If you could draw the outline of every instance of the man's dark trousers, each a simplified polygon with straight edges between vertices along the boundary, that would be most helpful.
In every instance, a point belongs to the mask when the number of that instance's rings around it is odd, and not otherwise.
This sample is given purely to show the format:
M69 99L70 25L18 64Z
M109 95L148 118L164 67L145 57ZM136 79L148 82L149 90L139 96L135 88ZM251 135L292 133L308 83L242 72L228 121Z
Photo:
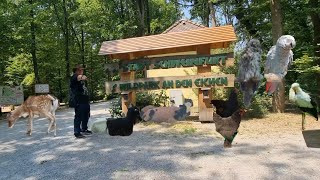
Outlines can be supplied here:
M82 129L83 130L87 130L88 128L87 126L90 115L90 107L89 103L86 103L82 104L77 104L75 108L74 128L74 133L80 133ZM80 127L81 124L81 129Z

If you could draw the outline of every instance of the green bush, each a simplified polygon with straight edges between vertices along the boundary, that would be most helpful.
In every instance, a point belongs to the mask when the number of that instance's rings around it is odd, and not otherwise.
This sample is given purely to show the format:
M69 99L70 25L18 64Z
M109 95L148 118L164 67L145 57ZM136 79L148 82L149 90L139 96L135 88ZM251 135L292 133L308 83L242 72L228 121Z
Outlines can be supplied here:
M245 116L252 118L264 118L269 112L272 106L272 97L267 95L268 94L265 93L261 94L256 94L252 100L251 104ZM241 107L243 107L242 100L242 95L239 96L241 96L239 100L240 100Z
M118 117L122 117L122 112L121 103L120 105L117 101L113 101L111 104L111 107L109 111L111 113L111 117L114 118Z
M149 105L158 106L156 107L162 106L160 105L166 106L169 101L169 97L167 96L165 91L163 90L161 90L159 94L157 94L149 92L140 92L136 93L136 105L138 108L142 108Z

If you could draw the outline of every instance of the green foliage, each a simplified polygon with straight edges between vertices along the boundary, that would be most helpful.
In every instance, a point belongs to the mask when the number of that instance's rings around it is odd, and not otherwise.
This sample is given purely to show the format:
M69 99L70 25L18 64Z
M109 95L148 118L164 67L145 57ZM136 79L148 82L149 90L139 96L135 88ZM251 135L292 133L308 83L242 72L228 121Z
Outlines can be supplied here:
M272 105L272 98L266 94L264 92L263 94L259 94L255 95L255 96L252 101L251 105L247 113L246 112L246 116L253 118L263 118L268 114L270 109L271 109Z
M111 104L111 107L109 111L111 115L112 118L123 117L122 111L121 104L120 104L117 102L113 101Z
M136 95L136 105L138 108L142 108L149 105L154 105L155 94L154 93L144 92L137 92Z
M8 65L5 70L6 83L9 85L19 85L22 83L25 85L30 85L34 83L34 77L32 69L31 56L28 54L20 54L10 59L9 60Z
M160 93L156 94L155 95L154 100L154 104L155 106L159 106L164 105L162 106L167 106L168 101L169 99L169 95L168 97L165 90L161 90Z
M192 134L196 133L197 129L193 127L188 127L190 128L185 128L184 130L184 134Z
M295 71L299 73L320 74L320 68L318 64L317 66L315 62L317 62L319 58L315 57L311 57L306 54L303 55L303 56L299 58L294 61L294 65L296 66Z
M166 91L165 90L161 90L160 93L146 92L137 92L136 95L136 105L138 108L142 108L149 105L158 106L167 106L169 102L168 103L169 99L170 98L166 95Z

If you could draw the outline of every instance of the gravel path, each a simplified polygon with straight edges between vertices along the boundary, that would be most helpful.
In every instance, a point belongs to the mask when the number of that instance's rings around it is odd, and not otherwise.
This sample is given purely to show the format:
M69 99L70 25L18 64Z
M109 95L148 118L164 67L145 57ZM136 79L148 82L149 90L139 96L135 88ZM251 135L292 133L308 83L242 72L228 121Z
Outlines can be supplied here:
M247 136L243 133L236 137L233 148L229 149L223 149L223 139L213 131L209 134L201 129L213 129L214 125L191 122L183 123L187 126L152 125L140 124L135 126L133 135L126 137L112 137L105 134L95 134L85 139L75 139L73 135L73 109L66 109L57 112L57 137L53 137L53 134L45 135L48 124L47 119L35 119L34 124L34 131L32 137L26 136L26 120L19 120L13 129L9 129L6 122L0 121L0 179L65 179L69 180L74 179L144 179L148 180L155 179L164 180L169 179L194 180L218 179L319 179L320 175L319 167L320 163L320 149L314 148L307 148L301 132L255 136ZM92 119L104 117L109 114L106 108L110 105L104 102L91 105ZM196 132L192 131L190 124L196 126ZM249 122L244 122L243 126L249 126Z

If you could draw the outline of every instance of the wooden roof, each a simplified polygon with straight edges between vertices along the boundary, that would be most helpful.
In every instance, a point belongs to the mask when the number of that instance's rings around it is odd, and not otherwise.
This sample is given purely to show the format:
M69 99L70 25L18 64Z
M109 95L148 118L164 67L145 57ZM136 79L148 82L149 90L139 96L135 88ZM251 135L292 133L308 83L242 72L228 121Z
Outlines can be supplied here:
M162 34L131 38L118 40L108 41L103 42L98 55L108 55L114 59L131 59L134 57L141 57L149 55L161 54L177 52L189 51L196 50L201 46L206 46L212 48L228 47L230 43L236 40L234 29L231 25L224 26L209 28L205 28L194 30Z
M201 24L196 23L190 20L187 20L183 19L181 20L180 20L176 22L162 33L164 34L166 33L179 32L192 30L204 28L209 28Z

